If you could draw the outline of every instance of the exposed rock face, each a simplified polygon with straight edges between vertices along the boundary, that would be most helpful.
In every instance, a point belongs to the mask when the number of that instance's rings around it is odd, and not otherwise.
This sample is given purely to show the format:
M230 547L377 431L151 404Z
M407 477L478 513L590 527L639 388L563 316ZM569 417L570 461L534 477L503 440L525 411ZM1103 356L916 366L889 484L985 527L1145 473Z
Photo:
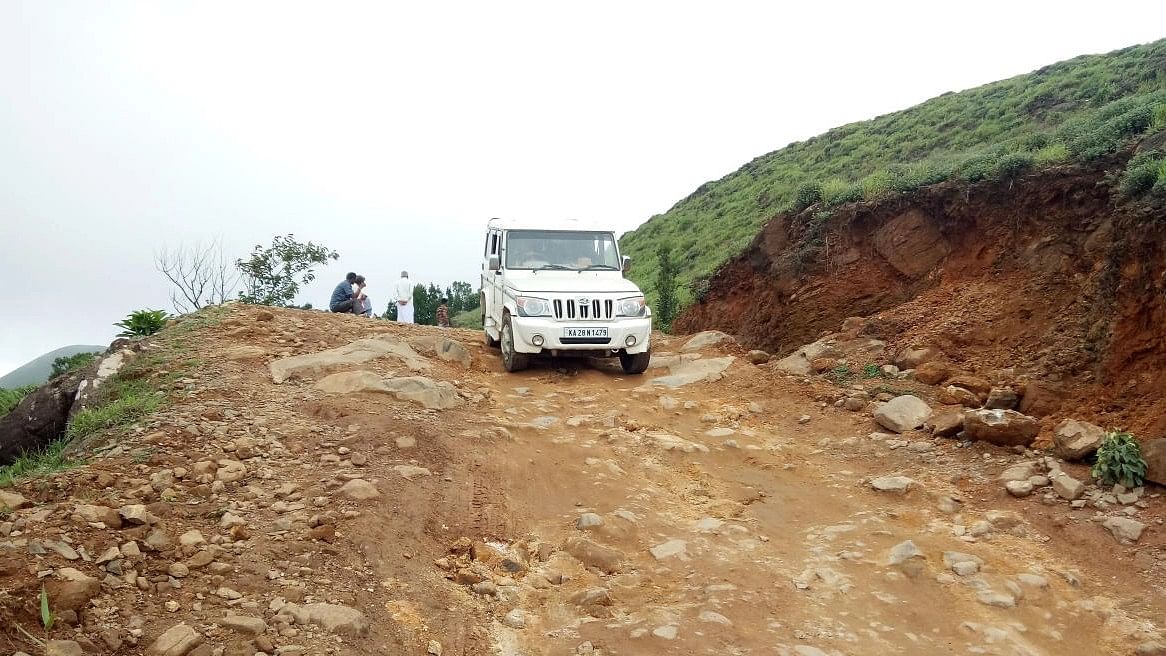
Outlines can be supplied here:
M465 366L469 366L472 362L472 358L468 349L460 342L446 338L442 338L436 344L435 349L437 356L443 360L457 362Z
M82 373L57 378L29 394L7 415L0 419L0 465L10 464L25 451L35 450L59 437L66 430L69 413L81 382L85 378Z
M943 358L943 354L940 350L933 347L917 347L904 350L895 361L895 365L902 370L911 369L915 369L923 364L939 360Z
M1143 456L1147 463L1146 479L1161 485L1166 485L1166 438L1159 438L1151 441L1143 446Z
M833 357L837 354L832 344L825 340L820 340L803 346L788 356L777 361L775 365L781 371L796 375L811 375L814 371L812 361L826 357Z
M707 347L727 341L734 342L732 336L719 331L703 331L693 336L685 343L681 349L682 352L688 352L697 351Z
M669 366L669 375L652 379L650 384L671 388L675 388L702 381L715 381L723 377L723 372L731 365L735 358L731 356L719 358L705 358L694 360L680 360L673 365Z
M982 409L967 411L964 416L964 431L965 437L1003 446L1030 446L1039 432L1039 425L1035 419L1012 410Z
M1058 424L1054 430L1054 442L1056 455L1067 460L1080 460L1095 452L1100 446L1107 432L1102 428L1091 423L1070 419L1066 419Z
M938 228L938 222L931 220L919 210L912 209L886 222L874 235L874 249L902 274L913 279L919 278L946 257L950 251L950 247Z
M399 358L410 370L419 371L429 366L406 342L388 338L370 338L356 341L344 346L315 353L280 359L270 363L269 368L273 381L278 384L295 377L318 376L335 367L356 365L383 357L392 356Z
M446 381L436 382L426 377L414 376L385 379L371 371L354 371L332 374L325 377L316 383L316 388L327 393L342 394L365 392L390 393L401 399L415 402L431 409L446 409L458 406L462 401L456 387Z
M931 409L926 403L917 397L910 395L902 395L878 406L874 413L875 420L882 426L897 433L913 430L923 425L931 415Z
M929 361L921 364L916 368L914 376L920 382L927 384L936 385L942 383L951 376L951 367L946 363L938 361Z

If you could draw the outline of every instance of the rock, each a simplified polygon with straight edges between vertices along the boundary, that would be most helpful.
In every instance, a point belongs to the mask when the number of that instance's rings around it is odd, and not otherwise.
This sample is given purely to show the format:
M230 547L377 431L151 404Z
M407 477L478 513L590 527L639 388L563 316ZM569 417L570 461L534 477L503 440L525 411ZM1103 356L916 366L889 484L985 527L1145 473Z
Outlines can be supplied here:
M215 474L216 480L226 483L237 482L243 480L247 474L247 469L245 464L236 460L223 459L218 461L218 468Z
M966 411L964 417L964 434L966 438L987 442L1001 446L1030 446L1039 432L1040 427L1035 418L1010 410L982 409Z
M443 650L441 643L435 640L430 640L428 643L426 652L427 656L442 656Z
M1166 438L1158 438L1150 441L1143 446L1143 457L1147 464L1145 479L1166 486Z
M981 603L990 606L1007 609L1015 608L1016 604L1014 597L1008 594L1000 593L990 590L980 590L977 595L977 600Z
M888 555L887 564L893 566L902 564L912 559L920 558L925 559L926 557L910 539L899 544L892 548Z
M992 388L988 394L984 407L988 409L1015 409L1019 402L1019 397L1016 392L1009 388Z
M590 587L579 591L570 596L570 600L573 604L584 607L593 606L611 606L612 600L607 589L600 587Z
M1001 473L997 480L1005 483L1015 481L1027 481L1036 474L1036 465L1032 462L1022 462L1010 466Z
M664 395L659 397L658 403L661 409L668 411L676 410L680 405L678 400L670 396Z
M344 484L340 489L341 494L352 500L368 500L378 498L381 494L373 484L363 479L353 479Z
M1034 588L1041 589L1045 589L1049 586L1048 581L1044 576L1027 573L1022 573L1017 575L1017 580L1023 585Z
M861 411L865 409L870 399L860 396L850 396L845 399L842 406L847 410L854 412Z
M672 539L653 547L649 550L653 557L658 561L673 557L677 557L681 560L687 560L688 558L686 549L687 545L686 541L677 539Z
M1015 497L1025 497L1030 495L1033 490L1033 485L1026 480L1022 481L1008 481L1005 486L1009 494Z
M962 387L954 385L948 385L941 390L937 397L940 403L947 405L960 405L970 408L978 408L980 405L980 399L975 393Z
M72 568L59 568L57 572L58 579L50 579L45 581L44 585L54 611L80 611L88 606L89 602L101 592L101 584L99 580Z
M986 398L992 389L992 384L985 379L973 376L961 374L953 376L945 381L948 386L954 386L968 390L977 396Z
M925 424L925 428L931 431L932 434L939 437L952 437L959 433L963 427L963 416L964 412L960 410L954 411L945 411L931 416Z
M693 360L682 360L669 367L669 375L652 379L649 384L673 389L683 386L704 381L716 381L724 377L723 373L736 359L731 356L717 358L704 358Z
M1025 385L1017 410L1025 414L1038 417L1045 417L1056 413L1060 408L1066 395L1061 387L1053 384L1037 381L1031 381Z
M960 576L970 576L978 572L984 561L979 557L969 554L959 552L949 551L943 554L944 565Z
M182 563L172 563L168 568L168 574L175 578L184 578L189 575L189 567Z
M1064 499L1072 501L1078 499L1084 494L1085 488L1085 484L1075 479L1062 471L1057 471L1050 475L1051 480L1054 491Z
M27 499L22 494L0 490L0 511L12 511L21 509L28 505Z
M815 360L834 355L836 351L832 343L826 340L820 340L801 347L790 355L775 362L774 367L785 373L804 376L814 373L814 369L811 363Z
M916 481L904 476L882 476L870 479L870 484L873 489L884 492L888 492L902 495L907 493L911 488L917 485Z
M710 610L703 610L698 615L698 620L703 622L731 626L732 622L728 618L721 614Z
M371 392L392 394L399 399L415 402L429 409L446 409L458 406L463 402L456 388L450 383L445 381L437 382L422 376L399 377L385 379L370 371L351 371L329 375L318 381L314 387L327 393L340 394L348 394L360 392Z
M1138 521L1125 517L1112 517L1107 519L1102 523L1103 527L1110 531L1114 538L1123 544L1131 544L1137 541L1141 537L1146 525Z
M487 580L472 584L471 588L473 592L480 595L492 597L497 595L498 591L498 587L494 582Z
M263 358L267 355L267 351L262 347L254 345L238 345L227 348L222 352L225 358L232 361L243 361L254 360Z
M679 631L678 627L674 625L667 625L663 626L657 627L651 632L653 636L667 640L674 640L678 637Z
M217 623L226 628L248 636L252 636L259 635L265 632L267 628L267 624L262 618L240 615L229 615L219 619L218 618Z
M936 361L932 361L921 364L914 369L914 376L916 380L922 383L932 385L937 385L948 379L951 375L952 371L950 365L943 362Z
M335 634L353 636L361 636L368 634L370 626L369 622L361 611L347 606L323 603L316 603L301 605L289 603L280 609L277 616L291 617L298 624L310 624Z
M219 524L220 528L229 530L235 527L246 526L247 522L241 517L230 512L225 512L220 518Z
M1166 656L1166 643L1150 641L1139 643L1135 650L1135 656Z
M761 365L769 362L772 356L767 352L760 350L752 350L747 353L746 358L751 364L757 365Z
M918 347L916 348L910 348L904 351L895 359L894 363L900 370L915 369L926 363L934 362L943 358L943 353L939 350L933 347Z
M899 433L916 429L924 424L931 414L931 409L926 403L917 397L910 395L901 395L877 406L874 412L874 417L877 423L886 429Z
M586 530L590 528L598 527L603 525L603 520L598 514L592 513L583 513L578 519L576 523L576 528L582 530Z
M179 536L179 544L183 546L195 546L205 544L206 540L200 531L196 529L192 529Z
M203 636L185 623L173 626L156 639L146 650L147 656L184 656L203 643Z
M446 338L440 338L434 347L438 357L443 360L457 362L467 367L472 363L472 357L468 349L460 342Z
M292 378L303 377L317 378L331 369L358 365L372 360L390 356L400 359L411 371L420 371L430 366L406 342L387 336L376 338L362 339L340 347L315 353L279 359L269 364L269 369L274 383L280 384Z
M705 331L698 333L689 339L681 348L681 352L693 352L726 341L734 341L730 335L722 332L713 330L714 331Z
M118 512L125 523L132 525L151 525L158 522L158 518L148 511L144 505L140 504L134 504L121 507Z
M428 476L432 475L431 471L427 468L410 465L398 465L391 468L397 473L404 478L411 481L419 477Z
M0 416L0 466L12 463L24 453L36 451L60 437L65 432L70 414L76 404L78 408L82 403L75 401L83 385L92 386L85 378L93 370L92 365L80 371L56 378L33 391L4 416ZM1 509L4 501L0 501Z
M255 320L259 322L266 322L274 320L274 314L268 310L259 310L255 316Z
M47 640L44 646L45 656L83 656L84 652L81 646L78 642L69 640Z
M1102 428L1091 423L1067 418L1055 426L1053 438L1054 444L1054 451L1057 456L1066 460L1081 460L1095 452L1101 445L1106 435L1106 431Z
M526 619L524 611L516 608L508 612L503 619L503 624L514 629L524 629L526 625Z
M577 559L587 567L593 567L609 574L620 571L623 554L615 549L601 545L582 537L571 537L564 542L564 550Z
M77 506L73 512L84 521L90 523L103 523L107 528L118 529L122 527L122 518L118 511L112 508L106 506L82 504ZM0 500L0 506L4 506L2 500ZM0 491L0 496L4 493Z

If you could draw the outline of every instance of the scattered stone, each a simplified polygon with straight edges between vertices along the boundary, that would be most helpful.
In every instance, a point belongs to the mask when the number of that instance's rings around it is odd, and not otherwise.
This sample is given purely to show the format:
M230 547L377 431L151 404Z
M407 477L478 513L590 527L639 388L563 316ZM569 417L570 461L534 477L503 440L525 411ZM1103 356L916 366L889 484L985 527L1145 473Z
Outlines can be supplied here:
M710 610L704 610L699 613L698 618L702 622L718 624L729 626L733 624L728 618L721 614Z
M354 636L362 636L368 634L370 626L369 622L363 613L357 609L342 605L323 603L316 603L301 605L289 603L279 610L278 617L292 618L296 624L304 625L311 624L334 634Z
M761 350L752 350L747 353L746 358L749 362L755 365L761 365L769 362L771 358L770 354Z
M806 424L810 422L812 418L808 415L802 415L797 419L798 424L802 424L802 425Z
M1016 604L1015 598L1009 594L1001 593L990 590L980 590L977 595L977 600L983 604L994 607L1008 609L1015 608Z
M904 350L895 360L895 364L900 369L917 369L922 365L936 361L943 357L943 353L934 347L918 347Z
M1019 403L1019 398L1015 391L1009 388L992 388L988 394L984 407L988 409L1015 409Z
M189 575L189 567L182 563L172 563L168 568L168 574L175 578L184 578Z
M856 412L864 410L869 402L869 399L862 396L856 396L848 396L843 402L843 407L849 411Z
M970 408L978 408L980 405L980 399L975 393L962 387L954 385L949 385L941 389L937 396L940 403L947 405L960 405Z
M667 640L675 640L679 634L679 630L677 626L673 625L667 625L658 627L652 630L652 635Z
M101 584L99 580L89 576L74 568L66 567L57 569L56 579L45 580L45 588L53 607L54 611L80 611L88 605L90 601L101 592Z
M931 414L931 409L926 403L917 397L910 395L901 395L877 406L874 412L874 418L880 425L889 430L900 433L916 429L924 424Z
M91 524L99 523L104 524L107 528L118 529L122 527L122 518L118 511L109 507L97 505L87 505L83 504L77 506L74 512L84 521ZM0 500L0 509L4 505L2 500ZM0 491L0 496L4 493Z
M526 625L526 619L524 611L516 608L508 612L503 619L503 624L514 629L524 629Z
M955 411L946 411L934 415L926 422L925 427L930 430L933 435L940 437L953 437L963 429L963 410L957 410Z
M1143 457L1147 464L1145 476L1146 480L1151 481L1166 486L1166 438L1158 438L1150 441L1143 446Z
M718 331L704 331L693 335L681 348L681 352L692 352L726 341L733 341L733 338L728 334Z
M999 475L998 480L1005 483L1015 481L1027 481L1036 473L1036 465L1032 462L1023 462L1012 465L1007 468Z
M1137 541L1141 536L1146 526L1141 522L1125 517L1112 517L1107 519L1102 523L1103 527L1110 531L1114 538L1123 544L1131 544Z
M192 529L179 536L179 544L183 546L195 546L205 544L205 539L200 531L196 529Z
M578 519L576 523L576 529L585 530L603 525L603 521L602 517L594 513L583 513Z
M1001 446L1029 446L1035 440L1040 428L1036 419L1012 410L987 409L965 411L963 432L966 438L987 442Z
M140 504L134 504L121 507L118 512L126 524L135 525L151 525L158 522L158 518L148 511L144 505Z
M182 623L171 627L155 640L147 649L147 656L184 656L203 643L203 636L186 624Z
M961 577L971 576L977 573L983 564L983 560L977 556L960 552L948 551L943 554L944 565Z
M357 478L349 481L343 485L340 489L341 494L352 500L368 500L378 498L380 493L374 485L366 480Z
M946 363L938 361L930 361L921 364L914 368L914 376L916 380L922 383L930 385L937 385L948 379L952 374L951 366ZM906 369L912 369L912 367L906 367ZM903 368L901 362L899 367Z
M259 635L265 632L267 628L267 624L262 618L249 616L237 615L229 615L217 620L219 625L247 636L254 636Z
M247 472L246 464L236 460L224 459L218 461L218 468L215 474L215 479L226 483L237 482L246 478Z
M614 573L620 570L623 557L622 553L615 549L601 545L582 537L571 537L564 542L564 550L588 567L593 567L609 574Z
M1025 480L1023 481L1008 481L1005 486L1009 494L1017 498L1029 496L1033 490L1033 484Z
M1067 419L1057 424L1054 430L1054 451L1057 456L1066 460L1081 460L1095 452L1100 446L1107 432L1102 428L1091 423L1072 419Z
M1064 499L1072 501L1078 499L1084 494L1085 488L1085 484L1075 479L1062 471L1057 471L1052 473L1050 477L1054 491Z
M912 559L921 558L925 559L926 557L911 540L907 540L893 547L889 553L887 561L887 565L900 565Z
M419 477L428 476L432 475L431 471L427 468L409 465L397 465L392 468L393 470L404 478L411 481Z
M1022 573L1017 575L1017 580L1023 585L1034 588L1041 589L1045 589L1049 586L1048 581L1044 576L1028 573Z
M45 656L83 656L84 652L81 645L78 642L69 640L49 640L44 643Z
M882 476L870 479L870 485L873 489L884 492L888 492L898 494L906 494L913 487L917 485L916 481L904 476Z
M682 560L687 560L686 541L677 539L672 539L651 548L650 552L657 561L664 560L671 557L676 557Z
M439 641L434 640L430 640L427 647L427 656L442 656L443 652L442 646Z

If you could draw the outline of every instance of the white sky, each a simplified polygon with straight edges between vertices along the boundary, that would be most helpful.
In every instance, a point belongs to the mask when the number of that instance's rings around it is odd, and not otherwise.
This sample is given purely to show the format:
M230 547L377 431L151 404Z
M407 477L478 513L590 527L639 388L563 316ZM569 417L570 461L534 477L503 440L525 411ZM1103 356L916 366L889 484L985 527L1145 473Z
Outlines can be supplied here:
M117 332L110 324L139 307L169 308L167 285L151 264L154 249L221 236L232 258L282 232L325 243L342 254L299 299L323 306L334 283L349 269L366 274L377 306L403 267L420 282L477 281L482 223L491 216L572 217L608 220L619 231L633 228L711 179L719 178L759 155L838 125L901 109L947 91L975 86L1083 53L1102 52L1166 36L1166 2L849 3L703 2L486 3L90 2L0 1L0 375L47 350L72 343L107 343Z

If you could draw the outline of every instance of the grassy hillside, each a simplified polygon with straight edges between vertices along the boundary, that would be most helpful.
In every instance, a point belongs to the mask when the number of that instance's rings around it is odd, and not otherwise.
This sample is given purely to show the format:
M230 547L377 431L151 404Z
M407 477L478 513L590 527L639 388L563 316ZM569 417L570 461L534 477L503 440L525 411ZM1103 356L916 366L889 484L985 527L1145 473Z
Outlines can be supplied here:
M632 277L654 298L657 246L667 240L680 264L679 278L681 302L688 305L701 291L702 281L727 259L743 250L767 220L780 212L819 204L824 212L844 202L877 199L954 178L970 181L1012 177L1029 169L1070 161L1087 161L1116 151L1146 132L1166 130L1166 39L1102 55L1082 56L1019 76L958 93L948 93L909 109L829 130L824 134L756 158L732 174L702 186L662 215L657 215L621 239L622 251L636 259ZM1166 189L1166 165L1160 156L1141 160L1127 176L1134 190Z

